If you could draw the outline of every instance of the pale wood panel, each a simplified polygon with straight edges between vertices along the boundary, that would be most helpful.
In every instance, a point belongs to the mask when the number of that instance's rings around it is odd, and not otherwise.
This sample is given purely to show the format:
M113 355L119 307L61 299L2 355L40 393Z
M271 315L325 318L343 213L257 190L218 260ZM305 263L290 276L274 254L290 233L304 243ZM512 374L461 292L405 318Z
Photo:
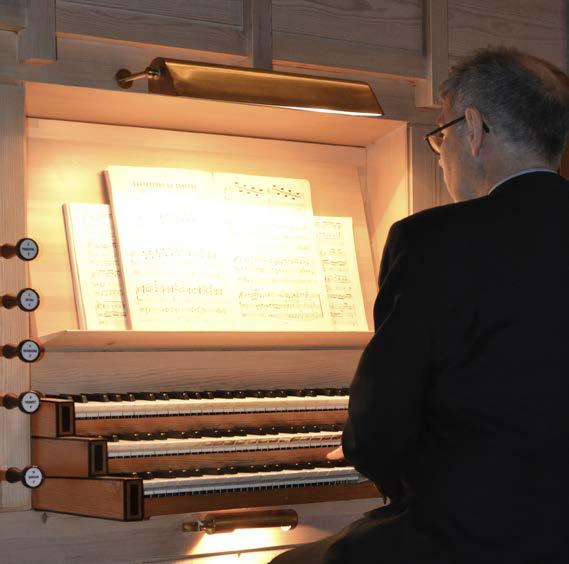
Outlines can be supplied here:
M165 391L175 389L199 390L252 388L271 389L276 388L343 387L350 383L361 354L361 350L338 350L300 351L217 351L93 352L50 351L41 362L32 366L32 382L34 387L48 393L116 392L135 391Z
M43 299L41 308L35 312L34 318L39 336L67 329L78 328L61 206L65 202L107 202L102 172L110 164L134 166L166 166L307 179L311 185L314 215L352 217L362 291L369 322L375 291L375 285L358 169L364 166L363 149L331 147L328 156L325 146L249 139L247 154L243 149L243 139L217 137L214 147L203 146L212 140L199 134L87 124L33 120L29 128L28 149L29 178L28 221L40 244L47 249L31 266L31 281L41 286ZM357 150L361 153L359 167L352 161Z
M16 34L0 30L0 79L34 82L46 91L37 91L36 106L40 103L42 112L30 115L107 123L121 123L163 128L222 132L248 136L306 140L329 143L364 146L370 143L382 133L378 125L382 120L344 116L327 116L282 110L270 110L243 106L239 111L219 111L220 103L204 101L199 105L190 104L189 99L156 96L128 97L147 90L143 81L136 82L131 91L125 92L117 87L114 76L119 67L125 67L135 71L144 69L156 55L156 47L150 46L87 41L58 37L58 64L42 66L18 64ZM289 66L275 66L275 70L366 81L371 84L389 119L430 123L436 118L434 111L415 107L414 85L411 81L388 79L335 68L301 68ZM240 57L162 47L159 54L168 57L226 64L248 65L245 55ZM66 89L63 85L88 87L102 89L97 91L84 90L88 95L78 96L79 89Z
M66 0L72 3L98 7L102 9L106 8L121 9L158 16L168 16L191 20L200 20L210 22L237 25L242 25L242 0L163 0Z
M242 136L235 150L247 150L258 141L249 138L278 139L361 147L399 126L399 122L381 118L370 118L299 111L277 108L166 96L144 94L135 92L115 91L40 83L27 83L26 88L26 111L28 116L71 121L80 121L154 128L161 130L177 130ZM168 140L177 138L170 132L155 131L155 136L160 136L161 144L168 143L170 148L179 149L185 147L181 141L173 147ZM222 138L218 135L206 135L207 147L216 147ZM402 91L398 90L388 101L389 105L402 97ZM127 142L130 135L123 135L122 139ZM410 100L412 91L406 90ZM316 145L312 145L312 151L317 150Z
M243 5L247 26L248 48L249 55L252 67L261 69L272 70L273 49L272 26L272 0L243 0Z
M342 42L355 42L376 47L386 47L404 50L418 54L422 52L422 0L370 0L363 2L340 2L336 0L273 0L273 25L275 31L293 34L315 36L338 40ZM376 56L381 57L381 50Z
M385 47L379 47L354 41L343 41L310 35L305 35L273 30L274 64L318 67L328 69L354 69L392 76L403 76L411 78L424 78L426 74L424 57L420 54L410 51Z
M55 5L55 0L26 0L26 27L18 34L18 47L19 61L27 63L47 63L54 62L56 58Z
M449 0L448 14L449 22L449 45L450 61L453 65L458 58L465 55L475 49L490 45L503 45L516 47L522 50L543 58L565 69L565 2L561 0L475 0Z
M14 243L25 235L34 236L26 233L25 196L24 90L21 86L1 84L0 89L0 166L2 172L2 188L0 192L0 242ZM18 410L10 410L0 409L0 467L16 466L20 468L28 464L30 459L29 418ZM10 360L2 358L0 362L0 393L13 392L17 393L29 389L30 379L29 367L17 359ZM11 343L16 344L29 335L29 316L16 308L12 310L0 309L0 344ZM28 273L26 263L14 258L0 261L0 294L15 293L28 285ZM2 483L0 487L0 508L29 507L29 491L21 485Z
M450 197L444 183L442 171L439 166L438 158L431 150L424 139L424 135L433 129L435 125L424 125L414 124L409 127L409 146L410 164L409 173L411 204L410 213L415 213L425 209L450 203Z
M246 38L241 26L202 22L183 18L122 9L118 9L58 0L56 15L56 25L58 33L87 37L105 38L112 40L179 47L235 54L246 54Z
M16 31L25 27L25 0L0 0L0 29Z
M365 200L366 212L372 247L375 277L378 277L380 261L389 229L394 222L408 215L410 210L409 200L407 135L407 125L401 127L380 139L367 148L367 184Z
M109 331L67 330L42 336L42 343L50 350L58 349L75 350L85 349L110 351L121 350L255 350L346 348L362 348L372 335L368 331L348 332L316 332L291 331L287 332L209 331Z
M427 65L426 79L417 84L416 97L417 106L430 107L440 107L438 92L439 86L448 74L449 59L448 48L448 0L426 0L424 7L424 24L425 46Z
M323 538L360 517L362 513L382 504L378 499L300 505L295 507L299 515L299 526L285 533L279 529L250 530L226 535L207 535L203 533L181 533L181 523L199 518L203 514L188 514L153 518L148 521L129 523L114 522L49 513L44 517L42 512L32 511L0 516L3 545L2 557L5 564L60 564L63 559L79 563L107 562L126 563L159 560L164 561L185 560L201 554L211 562L223 562L224 555L230 555L228 562L234 562L239 553L239 561L258 551L281 550L290 546ZM266 562L261 559L244 562Z

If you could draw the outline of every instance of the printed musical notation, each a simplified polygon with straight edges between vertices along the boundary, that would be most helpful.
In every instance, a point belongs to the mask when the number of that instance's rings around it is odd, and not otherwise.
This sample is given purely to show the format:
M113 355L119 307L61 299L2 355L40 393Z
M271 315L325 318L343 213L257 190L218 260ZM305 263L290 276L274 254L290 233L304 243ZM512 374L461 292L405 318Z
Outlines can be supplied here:
M352 218L348 217L314 217L321 264L324 275L328 304L333 325L338 329L363 330L368 330L359 277L353 232Z
M109 206L101 204L72 203L74 204L64 204L63 209L76 302L80 329L103 330L121 330L127 328L125 309L121 288L115 240L114 240Z
M109 167L106 173L112 211L109 206L80 204L92 214L97 227L82 228L89 224L81 218L76 223L82 229L68 230L71 247L81 246L85 257L98 260L76 266L88 277L76 290L84 312L83 328L125 328L153 330L290 331L368 330L359 282L351 218L317 218L313 217L309 182L301 179L276 178L186 170L140 167ZM116 262L112 224L116 233L120 270ZM83 241L90 232L90 244Z

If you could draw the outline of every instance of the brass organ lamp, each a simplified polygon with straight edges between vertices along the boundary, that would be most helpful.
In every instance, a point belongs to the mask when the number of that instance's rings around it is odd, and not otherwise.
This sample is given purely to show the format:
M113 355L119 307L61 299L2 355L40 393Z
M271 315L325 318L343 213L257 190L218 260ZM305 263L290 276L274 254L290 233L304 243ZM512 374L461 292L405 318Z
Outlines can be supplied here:
M344 80L239 67L162 58L155 58L143 72L132 73L127 69L120 69L114 77L121 88L130 88L135 80L147 78L150 93L277 107L367 117L380 117L384 113L370 86L365 82Z
M295 510L289 509L283 509L281 510L251 511L245 511L207 514L199 520L183 523L182 527L183 531L190 532L205 532L209 534L233 532L235 529L256 528L262 528L279 527L284 530L289 530L295 528L298 523L298 516Z

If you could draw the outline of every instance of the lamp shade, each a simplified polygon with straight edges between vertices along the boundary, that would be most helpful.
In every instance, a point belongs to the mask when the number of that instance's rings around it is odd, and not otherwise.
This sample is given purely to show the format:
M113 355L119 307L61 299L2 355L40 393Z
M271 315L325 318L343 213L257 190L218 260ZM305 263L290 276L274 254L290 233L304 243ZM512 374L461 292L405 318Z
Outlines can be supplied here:
M156 58L149 64L149 92L153 93L232 102L336 113L377 117L383 115L383 111L375 95L369 85L364 82L325 78L222 65L217 65L163 58Z

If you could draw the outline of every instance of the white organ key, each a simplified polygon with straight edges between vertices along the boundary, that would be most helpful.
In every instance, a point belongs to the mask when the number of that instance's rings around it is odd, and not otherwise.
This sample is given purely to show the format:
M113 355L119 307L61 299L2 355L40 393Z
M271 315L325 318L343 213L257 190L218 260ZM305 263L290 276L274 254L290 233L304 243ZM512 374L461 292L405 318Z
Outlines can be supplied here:
M77 419L154 416L179 415L196 415L238 413L254 413L288 411L333 410L347 409L348 401L348 396L322 396L306 397L289 396L281 398L241 398L225 399L217 398L213 399L165 400L137 400L133 402L104 402L90 401L86 403L75 403L75 411Z
M316 446L325 446L334 447L340 445L342 431L334 432L302 433L281 433L271 436L248 435L236 437L175 439L130 441L125 439L117 442L109 442L107 446L109 458L175 454L192 454L240 451L271 450L286 448L304 448Z

